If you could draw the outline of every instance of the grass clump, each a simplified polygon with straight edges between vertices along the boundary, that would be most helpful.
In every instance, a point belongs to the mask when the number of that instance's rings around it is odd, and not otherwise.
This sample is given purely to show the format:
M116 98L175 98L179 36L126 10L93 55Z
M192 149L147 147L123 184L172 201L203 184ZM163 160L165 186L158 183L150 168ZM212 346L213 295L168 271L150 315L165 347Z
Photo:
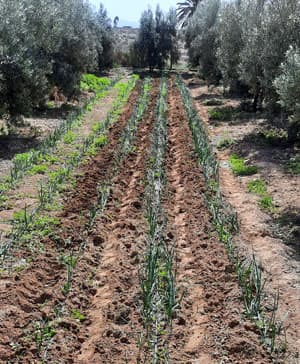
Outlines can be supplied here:
M248 183L248 191L254 193L255 193L261 196L265 196L267 193L267 189L266 185L264 181L260 179L256 179L251 181Z
M279 146L287 142L287 133L284 129L272 128L271 129L265 130L259 133L260 136L266 144L268 144L272 146Z
M272 197L268 194L267 189L266 183L262 180L260 179L255 179L257 180L253 180L248 183L248 191L256 194L262 197L259 201L259 204L260 208L264 210L272 213L275 212L275 206Z
M262 197L259 202L259 206L264 210L271 212L274 212L275 208L275 206L272 197L268 195L267 195L263 197Z
M94 144L96 148L99 148L105 145L106 143L107 145L108 139L107 135L101 135L95 139Z
M74 319L79 321L82 322L85 320L85 315L81 313L81 312L76 309L75 308L72 312L72 316Z
M240 158L236 155L231 155L229 160L231 165L232 170L234 174L240 176L244 176L256 174L258 170L257 166L251 165L246 165L246 163L244 159L242 158Z

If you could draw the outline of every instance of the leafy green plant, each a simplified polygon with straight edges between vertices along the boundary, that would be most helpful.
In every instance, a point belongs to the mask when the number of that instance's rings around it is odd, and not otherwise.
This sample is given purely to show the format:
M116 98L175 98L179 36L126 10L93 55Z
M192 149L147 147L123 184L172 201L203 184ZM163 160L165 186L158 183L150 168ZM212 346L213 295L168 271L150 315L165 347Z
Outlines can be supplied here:
M51 321L48 319L46 319L41 322L40 322L35 325L34 338L36 344L37 350L38 355L40 355L43 345L52 338L56 335L56 331L52 325Z
M81 81L80 86L81 91L87 91L91 92L98 93L102 91L111 85L111 81L109 78L103 77L101 78L96 76L92 74L84 74L82 77Z
M64 143L67 144L71 144L76 138L76 134L74 132L70 131L67 133L66 133L63 139Z
M107 144L108 140L108 139L107 135L101 135L94 140L94 145L96 148L100 148L106 144Z
M77 320L81 322L82 322L86 319L85 315L81 313L81 312L76 309L75 308L72 312L72 317Z
M230 162L232 170L235 175L241 176L245 176L252 175L257 173L258 169L256 166L252 165L246 165L246 164L245 160L235 155L231 155L230 158Z
M46 173L48 169L47 165L41 164L37 165L36 165L31 168L28 172L30 175L40 174L44 174Z

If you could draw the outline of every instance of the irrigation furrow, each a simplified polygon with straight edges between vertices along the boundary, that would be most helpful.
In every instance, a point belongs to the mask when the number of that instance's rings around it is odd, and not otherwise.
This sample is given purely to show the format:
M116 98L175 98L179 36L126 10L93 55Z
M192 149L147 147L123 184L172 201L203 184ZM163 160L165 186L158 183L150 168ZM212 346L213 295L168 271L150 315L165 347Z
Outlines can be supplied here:
M81 222L84 226L89 219L89 210L97 200L98 193L97 186L99 180L107 178L114 168L113 158L116 152L122 132L135 107L135 100L137 99L139 90L137 89L132 94L118 122L113 125L109 134L108 142L96 156L89 161L87 165L82 166L77 180L76 191L66 199L64 213L61 217L61 230L54 235L52 240L44 241L46 252L35 257L34 264L20 272L15 273L9 277L2 276L1 283L5 286L0 295L1 305L5 312L0 329L0 359L6 362L14 358L14 362L30 362L48 354L49 346L58 332L63 331L69 325L68 320L76 321L75 312L64 312L68 299L78 299L79 293L72 290L68 279L72 279L75 272L74 268L79 262L78 252L82 252L85 247L84 236L80 236ZM90 195L80 194L87 189ZM87 283L81 281L80 287ZM84 298L79 304L85 304ZM81 210L84 214L80 215Z

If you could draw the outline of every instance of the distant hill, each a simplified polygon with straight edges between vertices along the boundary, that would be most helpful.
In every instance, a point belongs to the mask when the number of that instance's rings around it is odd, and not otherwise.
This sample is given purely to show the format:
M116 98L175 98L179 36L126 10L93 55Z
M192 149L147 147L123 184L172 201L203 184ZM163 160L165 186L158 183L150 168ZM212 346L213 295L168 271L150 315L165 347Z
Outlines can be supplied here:
M117 49L118 49L125 53L129 51L130 44L132 44L137 38L139 30L138 28L133 28L129 26L123 26L125 27L120 27L114 28L114 33L115 31L117 42Z
M121 18L118 24L118 27L123 28L121 27L129 26L133 28L138 28L139 26L139 22L129 21L122 19Z

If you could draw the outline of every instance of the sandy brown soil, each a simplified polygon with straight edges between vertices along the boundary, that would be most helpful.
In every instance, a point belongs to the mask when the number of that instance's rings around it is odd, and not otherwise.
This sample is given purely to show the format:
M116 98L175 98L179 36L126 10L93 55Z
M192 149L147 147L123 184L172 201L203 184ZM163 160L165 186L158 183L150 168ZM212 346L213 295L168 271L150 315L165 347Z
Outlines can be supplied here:
M160 81L154 80L149 106L138 127L133 150L117 168L114 158L123 129L136 103L140 89L136 87L117 123L110 130L108 144L95 156L79 169L76 179L76 187L65 194L64 209L60 215L61 223L55 235L45 241L45 253L38 255L29 267L12 275L2 275L0 281L0 363L38 363L42 361L48 364L149 363L148 359L143 361L137 343L143 330L140 282L140 266L144 259L146 232L143 204L146 175L151 143L151 133L156 119L155 110ZM177 287L180 293L185 292L181 307L174 321L173 334L170 340L170 363L194 364L227 363L238 364L271 363L270 359L260 344L255 327L244 318L242 301L233 268L227 257L224 247L217 239L203 196L206 187L201 169L194 154L192 140L179 91L172 80L169 88L168 105L168 147L165 164L167 181L163 204L168 220L166 235L176 246ZM92 229L88 230L89 210L98 200L98 183L112 182L110 195L105 211L97 217ZM79 258L72 275L71 291L66 296L62 291L67 275L65 260L71 256ZM20 258L29 253L20 251Z
M168 199L165 203L165 208L168 212L168 236L175 240L177 262L177 286L185 293L181 309L174 325L174 336L171 342L171 363L270 363L269 359L260 345L255 329L243 316L243 305L233 268L227 257L226 250L216 237L210 221L211 217L206 206L202 195L205 191L205 183L195 155L193 151L192 138L179 91L174 84L170 90L169 105L169 143L166 163L168 182Z
M154 112L158 93L158 81L155 81L148 110L138 127L135 143L137 151L131 153L125 160L117 174L112 180L112 192L104 213L97 218L84 254L78 265L74 279L74 290L79 292L84 279L91 290L81 290L81 297L79 301L76 294L72 294L68 303L70 310L75 308L83 312L86 318L75 335L67 330L63 330L56 336L53 351L51 355L52 360L58 360L61 351L67 351L67 343L70 342L68 354L72 363L114 363L135 362L139 356L137 345L138 336L141 331L139 291L139 261L144 243L145 233L145 222L143 216L143 207L144 177L151 139L151 133L155 120ZM88 303L82 305L82 301ZM89 263L94 260L93 265Z
M62 292L62 288L66 281L66 266L62 262L62 258L72 253L76 254L82 244L84 225L88 218L88 212L97 197L97 185L101 178L105 180L112 174L113 164L113 156L123 129L136 103L141 88L137 87L131 95L125 108L117 123L111 129L109 135L109 141L96 157L90 159L90 161L79 170L78 174L76 190L71 193L66 200L66 207L61 218L61 227L54 241L48 240L44 242L45 248L45 253L34 257L31 265L21 272L15 273L10 276L2 274L0 283L2 288L0 294L1 309L0 314L1 318L0 329L0 362L7 363L36 363L41 362L38 353L40 332L45 336L45 330L38 329L48 327L47 322L57 322L62 327L67 327L71 332L76 329L76 321L71 323L63 317L63 313L65 297ZM81 299L80 292L71 292L79 301L82 306L86 302ZM48 351L42 346L41 354L47 359ZM90 264L95 264L97 257L97 250L92 258ZM68 356L62 359L58 359L58 362L65 363L69 362ZM27 257L27 251L19 251L20 256ZM83 281L81 288L87 283ZM73 211L79 212L76 216ZM85 195L87 190L90 195Z
M289 349L286 361L293 363L299 358L300 338L300 262L299 255L300 240L297 225L292 227L297 235L288 236L290 228L286 225L282 231L277 225L274 226L276 219L286 216L287 221L292 221L292 214L296 214L294 218L299 224L300 198L300 176L289 174L284 167L285 162L298 152L295 148L274 146L263 143L259 140L259 132L268 127L267 122L259 116L253 115L244 119L239 118L230 122L214 122L209 120L208 113L209 108L202 103L206 100L213 98L222 99L225 105L238 106L239 100L227 98L221 94L220 89L209 89L196 79L188 82L196 106L202 119L206 124L212 143L216 146L221 139L230 138L236 142L233 146L225 150L216 150L217 155L220 162L220 182L224 195L237 212L240 222L240 233L235 240L245 256L250 256L254 251L264 270L267 281L267 289L269 293L279 289L280 297L280 304L278 318L284 321ZM261 177L266 181L268 192L273 198L276 206L276 212L273 216L261 210L258 204L258 197L248 192L247 187L248 181ZM237 177L232 174L228 163L229 155L234 152L239 154L260 168L255 176ZM283 238L277 238L281 234Z

